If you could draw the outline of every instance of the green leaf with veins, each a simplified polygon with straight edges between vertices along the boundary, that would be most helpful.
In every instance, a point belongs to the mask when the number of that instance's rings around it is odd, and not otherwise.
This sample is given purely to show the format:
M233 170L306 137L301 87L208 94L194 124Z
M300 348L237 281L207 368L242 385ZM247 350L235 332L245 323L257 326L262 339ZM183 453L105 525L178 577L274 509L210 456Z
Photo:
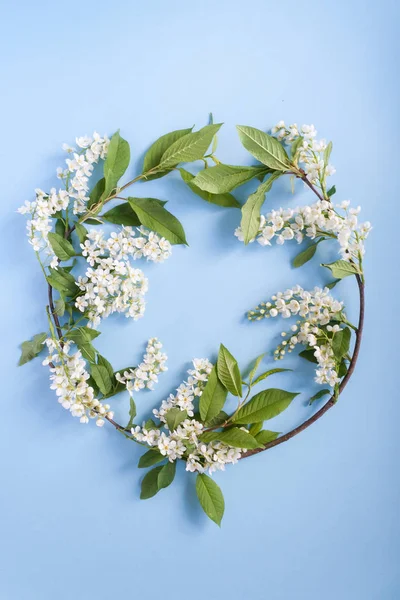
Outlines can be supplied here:
M334 353L336 359L340 360L348 353L349 349L351 336L350 328L346 327L335 333L332 340L332 349Z
M105 178L103 177L96 183L89 195L89 200L86 206L90 209L94 206L98 204L99 204L101 198L105 190Z
M291 369L275 368L267 371L260 375L254 380L253 385L255 385L259 383L264 380L271 375L282 372L287 372L292 371Z
M309 399L309 405L311 405L317 400L321 398L325 395L330 394L331 392L330 390L325 388L319 391Z
M157 481L159 491L160 490L165 488L169 486L173 481L175 476L176 470L176 461L172 462L168 462L163 466L158 474Z
M132 396L131 395L130 399L129 420L126 429L130 430L133 427L135 418L137 413L136 405L134 400Z
M249 374L249 380L251 384L253 380L260 364L266 353L264 353L260 355L255 359L254 365Z
M237 361L225 346L222 343L220 346L217 363L217 374L220 381L227 390L236 396L242 396L242 384L241 377Z
M181 224L175 216L168 211L156 200L152 198L135 198L129 197L128 201L132 209L137 215L141 223L150 230L154 231L168 240L172 244L187 244L185 233Z
M157 139L148 150L144 158L142 173L146 173L159 165L162 157L169 147L179 139L191 132L193 128L176 130L166 134Z
M200 197L210 203L225 207L229 207L240 208L240 204L232 194L226 193L211 193L207 191L201 190L198 186L194 184L193 180L196 179L194 175L182 168L179 169L182 178L191 190Z
M244 243L248 244L251 240L255 238L259 230L261 215L261 208L265 199L265 194L271 189L273 182L282 175L280 172L274 172L269 179L262 183L260 185L254 193L249 196L246 202L242 207L241 211L242 211L241 227L244 239Z
M186 411L184 409L183 411L176 407L167 410L165 417L168 427L171 432L175 430L188 416Z
M208 125L196 132L190 132L177 140L163 153L159 165L162 170L168 167L173 167L183 162L192 162L200 159L204 156L212 141L214 136L218 131L222 124Z
M108 149L107 156L104 163L104 168L105 188L102 197L103 200L116 188L120 178L123 176L129 165L130 159L130 150L129 143L119 135L119 130L112 137Z
M140 499L148 499L156 495L159 490L158 480L158 476L161 471L163 467L159 466L153 469L146 474L142 480L141 489Z
M75 230L78 237L80 243L82 244L84 243L88 232L86 228L81 224L77 222L75 225Z
M250 166L238 166L219 164L200 171L196 176L193 183L199 188L212 194L224 194L249 181L258 176L263 176L272 171L266 167Z
M147 468L154 465L159 463L166 459L166 456L163 456L159 451L154 449L150 449L144 454L140 458L138 464L138 468Z
M108 370L105 366L101 365L91 364L91 375L96 383L100 391L105 395L111 391L112 385L112 381L109 374Z
M67 339L72 341L77 344L84 344L90 342L99 336L100 332L92 328L84 326L80 326L66 333L65 336Z
M126 202L115 207L105 213L101 215L102 218L111 223L128 226L140 226L140 221L137 215L133 210L129 203Z
M44 342L47 337L47 333L43 332L35 335L31 340L25 341L21 344L21 355L17 366L22 366L37 356L44 348Z
M280 434L280 432L276 432L265 430L261 430L256 436L256 440L262 445L264 445L276 439Z
M208 517L218 525L220 525L224 513L225 507L224 499L221 491L218 485L208 476L204 474L198 474L196 481L196 492L201 506Z
M246 404L240 408L236 415L232 419L234 423L247 424L268 420L278 415L287 408L298 393L293 393L283 390L273 388L261 392L257 394Z
M279 171L285 171L290 169L290 162L287 154L282 144L275 138L256 128L239 125L237 128L241 142L246 149L258 160L270 168Z
M351 275L359 274L359 270L358 270L357 266L350 262L343 260L339 260L335 262L328 264L324 264L320 265L330 269L332 273L333 277L339 280Z
M216 366L214 366L210 374L206 385L200 397L199 405L200 415L203 422L208 422L215 418L221 411L225 403L227 395L227 390L218 378Z
M48 237L49 241L56 256L62 261L66 261L75 256L76 253L71 243L67 240L57 233L49 232Z
M307 247L307 248L296 255L292 262L293 267L298 268L306 263L312 259L316 252L318 242L315 242Z
M248 449L255 449L261 447L260 444L250 432L241 429L237 427L233 427L219 432L205 432L204 439L202 435L201 439L207 442L214 440L220 441L232 447ZM207 434L213 434L212 438L207 437Z

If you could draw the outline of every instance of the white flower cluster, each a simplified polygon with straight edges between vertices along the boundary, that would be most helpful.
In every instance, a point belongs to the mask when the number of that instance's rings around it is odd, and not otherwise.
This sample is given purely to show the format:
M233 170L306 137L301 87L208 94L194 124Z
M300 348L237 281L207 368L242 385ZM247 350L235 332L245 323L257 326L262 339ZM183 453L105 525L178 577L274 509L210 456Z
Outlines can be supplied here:
M80 148L79 152L64 144L63 149L73 155L73 159L66 159L67 169L57 168L57 174L65 183L65 190L52 188L48 194L40 189L35 189L36 199L32 202L27 202L17 210L22 214L29 214L31 217L27 224L27 229L29 241L36 252L44 251L49 258L51 267L56 268L58 264L58 260L53 251L48 239L48 234L52 228L52 217L59 211L68 210L71 198L74 200L73 213L78 214L85 212L89 189L88 184L89 177L92 173L95 163L106 157L109 141L107 137L102 138L95 132L92 138L85 137L77 138L76 143Z
M178 387L175 395L171 394L168 399L163 401L159 409L154 409L153 413L162 423L166 424L166 413L172 408L176 407L187 412L188 416L194 417L194 402L196 397L200 397L205 386L213 366L208 359L194 359L193 362L194 369L188 370L189 378Z
M130 369L121 374L117 373L116 378L119 382L125 385L131 396L133 391L138 391L144 388L154 390L154 384L158 382L158 373L167 371L166 363L167 359L167 355L161 351L162 345L157 338L151 338L148 342L143 360L136 369Z
M290 209L290 208L274 210L265 216L261 216L259 230L256 238L258 243L263 246L271 246L271 240L275 239L277 244L282 245L286 241L294 239L300 244L306 236L312 239L324 237L334 237L339 241L341 257L345 260L354 260L359 261L364 255L364 242L371 229L371 224L367 222L359 224L358 219L360 207L349 209L349 202L345 201L336 206L344 211L344 215L339 214L334 208L330 201L319 201L314 204ZM240 227L234 233L243 242L243 235Z
M49 353L48 357L43 361L43 365L49 365L51 373L50 377L51 383L50 388L56 391L59 403L75 417L79 418L81 423L88 423L89 418L96 418L96 425L100 427L105 423L104 417L114 418L112 413L108 404L102 404L99 400L94 397L94 389L87 383L90 376L86 369L86 363L83 359L80 350L70 355L70 349L71 343L67 342L62 345L58 342L49 337L46 341Z
M88 234L84 244L81 244L82 252L89 264L93 266L97 263L101 263L101 259L108 256L117 261L127 261L131 257L135 260L144 257L149 261L162 262L170 256L172 252L172 248L170 242L153 232L141 227L136 230L131 227L122 227L120 231L111 233L110 237L106 239L102 230L91 230ZM140 234L136 236L136 231Z
M188 371L189 379L178 387L176 395L171 394L168 400L164 401L159 409L152 412L161 421L167 432L145 426L132 428L131 432L134 438L139 442L145 443L156 449L171 462L183 458L186 462L186 471L211 472L218 470L224 470L226 464L235 464L241 456L241 449L231 447L218 441L207 443L202 442L199 438L203 431L204 427L202 423L193 418L186 418L173 432L169 432L166 417L169 410L176 408L186 412L189 417L194 417L194 404L195 398L201 396L212 368L212 364L206 359L195 359L193 363L194 369Z
M313 125L303 125L299 128L296 123L286 127L284 121L280 121L277 125L272 128L272 133L281 141L289 145L296 142L299 143L298 152L298 162L304 164L304 169L310 182L324 184L326 177L334 174L336 170L331 164L327 164L324 155L328 145L325 139L316 140L317 131Z
M337 300L331 296L328 288L323 289L316 287L311 291L304 290L301 286L297 285L291 289L288 289L284 292L279 292L271 298L272 302L262 302L255 309L248 312L248 320L259 320L263 318L276 317L280 314L283 318L287 318L297 315L307 319L312 324L324 325L329 323L333 318L337 318L343 308L343 303Z
M293 288L272 296L272 302L263 302L247 314L250 321L279 316L286 318L293 316L300 316L304 320L298 320L296 325L291 326L290 332L282 332L282 337L289 339L284 339L274 352L275 360L283 359L286 353L291 353L298 343L314 350L314 355L318 364L315 381L320 384L327 384L333 387L340 381L338 374L338 368L332 348L332 341L335 334L341 329L338 324L330 325L331 321L346 319L343 313L343 303L333 298L330 294L328 288L321 289L317 287L310 291L306 291L298 285Z
M77 283L83 294L77 298L75 305L80 311L87 314L91 326L97 326L102 318L106 317L115 312L125 312L127 317L136 320L144 315L145 307L144 297L148 289L148 281L142 270L133 268L130 264L130 258L137 259L144 256L150 261L161 262L171 255L171 246L168 241L143 228L138 229L141 235L136 238L135 231L130 227L123 227L120 232L114 232L106 239L102 230L92 230L88 232L87 238L81 246L83 254L90 266L87 270L84 277L78 277Z

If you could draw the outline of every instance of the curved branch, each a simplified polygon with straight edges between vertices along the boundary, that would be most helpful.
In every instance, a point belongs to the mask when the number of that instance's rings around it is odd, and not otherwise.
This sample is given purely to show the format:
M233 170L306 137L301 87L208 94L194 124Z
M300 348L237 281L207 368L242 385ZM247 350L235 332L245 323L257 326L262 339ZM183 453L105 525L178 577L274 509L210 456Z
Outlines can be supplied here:
M58 316L55 310L53 299L53 290L52 286L48 283L48 294L49 306L52 317L56 328L57 334L59 338L62 338L62 331Z
M246 453L242 454L241 459L257 454L275 446L282 444L300 433L306 429L324 415L328 410L334 406L337 400L333 395L323 407L317 411L314 415L297 427L284 435L266 444L261 448L247 451ZM358 327L356 333L356 340L353 355L346 375L343 379L339 387L339 395L343 392L353 373L358 359L361 343L363 330L365 309L365 301L364 284L359 275L356 275L356 278L359 290L360 303Z

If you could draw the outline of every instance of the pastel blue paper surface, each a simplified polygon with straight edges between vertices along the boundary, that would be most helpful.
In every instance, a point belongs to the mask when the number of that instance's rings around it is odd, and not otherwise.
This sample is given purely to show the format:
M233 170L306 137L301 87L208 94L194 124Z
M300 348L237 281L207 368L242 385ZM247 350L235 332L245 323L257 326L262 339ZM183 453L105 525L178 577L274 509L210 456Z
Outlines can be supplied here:
M0 228L2 415L0 421L1 507L0 592L1 600L103 600L111 598L220 599L394 600L400 598L399 551L399 495L398 294L398 239L399 81L399 7L397 1L298 1L144 2L21 2L2 7L0 126L2 133ZM332 140L338 201L346 199L362 206L361 217L374 223L365 258L367 306L365 336L357 369L339 404L318 423L293 440L214 476L225 493L226 511L221 530L203 515L195 499L194 478L180 469L173 485L149 501L139 501L141 471L135 467L141 451L109 427L82 426L58 405L39 359L17 369L20 342L45 329L46 290L39 267L25 237L25 220L15 211L37 188L56 186L55 171L64 159L60 144L95 130L110 134L118 128L131 145L133 160L127 176L138 174L145 149L160 135L174 129L206 124L211 110L216 122L224 121L217 155L228 164L251 162L235 134L236 123L267 129L283 118L287 122L314 123L322 137ZM182 381L192 357L214 357L221 341L246 365L258 354L274 349L285 322L246 323L244 312L277 291L298 283L308 288L329 281L329 274L317 265L335 258L335 246L322 244L312 262L297 271L289 263L298 250L296 243L264 250L257 243L245 248L233 235L240 212L211 206L189 192L177 175L133 187L131 195L162 197L184 225L190 247L177 247L165 265L142 264L151 281L145 318L136 323L114 316L104 323L97 347L118 368L139 361L149 337L158 335L169 357L168 370L153 393L138 393L137 404L143 418ZM271 385L301 392L289 410L270 424L279 431L286 431L313 413L306 400L316 391L312 367L292 355L285 365L302 371L276 376ZM314 200L299 183L293 197L288 180L278 182L268 200L268 207L292 206ZM357 293L354 281L345 280L333 293L346 302L351 320L357 320ZM117 420L127 419L128 397L113 399ZM240 202L255 188L251 183L238 191Z

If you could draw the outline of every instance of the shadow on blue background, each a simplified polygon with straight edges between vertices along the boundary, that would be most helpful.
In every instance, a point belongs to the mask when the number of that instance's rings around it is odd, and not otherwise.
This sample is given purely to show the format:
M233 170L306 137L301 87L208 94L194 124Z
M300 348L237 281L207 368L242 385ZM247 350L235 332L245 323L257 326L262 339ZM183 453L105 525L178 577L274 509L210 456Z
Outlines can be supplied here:
M400 598L399 555L399 406L395 375L398 368L398 326L394 308L399 289L396 230L399 85L397 81L399 3L388 0L376 4L360 1L252 2L146 2L31 3L26 1L3 8L2 63L2 201L0 205L3 407L0 437L3 480L0 493L1 521L0 600L103 600L116 597L218 599L390 600ZM39 268L24 235L25 220L14 212L39 187L55 185L55 168L62 164L61 143L94 130L110 134L118 128L130 143L134 159L127 175L138 172L144 151L160 135L173 129L206 123L209 111L224 122L217 156L226 163L239 164L251 159L240 146L234 129L237 122L267 129L280 119L315 124L321 136L332 140L338 197L362 205L362 218L373 221L374 229L366 245L367 315L365 339L356 373L336 408L301 436L215 476L225 493L226 511L221 531L205 518L197 506L192 477L180 469L175 484L146 503L139 500L141 472L135 467L141 451L110 428L78 425L59 405L48 387L48 374L37 360L17 370L20 342L45 328L46 291ZM247 324L244 312L280 289L299 283L308 288L330 279L316 266L335 253L332 247L319 248L313 263L296 272L289 266L298 246L264 249L254 244L245 249L232 235L240 213L208 205L191 193L175 175L133 188L130 194L168 199L170 209L184 224L190 248L177 248L165 265L142 264L150 279L146 316L136 324L114 316L103 324L98 346L117 369L140 359L147 339L157 334L169 355L169 369L153 393L140 393L137 398L140 413L147 414L181 382L192 357L213 356L222 340L245 366L257 355L274 348L284 322ZM302 392L289 411L270 424L284 432L314 411L305 402L313 392L312 367L303 364L301 373L277 375L273 385ZM288 180L278 184L269 198L269 207L314 201L300 184L292 197ZM347 280L334 290L357 319L356 284ZM126 419L129 398L121 396L112 401L119 421ZM241 202L253 188L251 184L237 192ZM301 366L293 355L286 366Z

